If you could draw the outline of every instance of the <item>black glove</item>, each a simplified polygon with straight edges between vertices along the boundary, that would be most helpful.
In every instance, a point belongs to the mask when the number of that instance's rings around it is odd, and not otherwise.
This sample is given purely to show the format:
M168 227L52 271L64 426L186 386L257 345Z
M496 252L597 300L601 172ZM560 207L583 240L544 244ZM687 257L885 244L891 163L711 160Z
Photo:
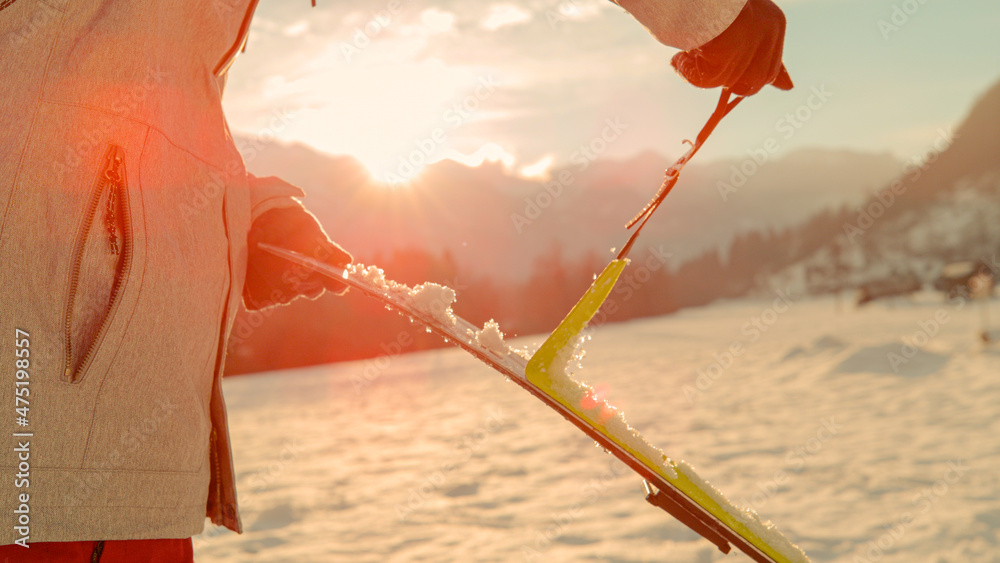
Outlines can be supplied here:
M728 87L737 95L747 96L755 94L769 83L782 90L790 90L794 85L782 62L782 57L785 28L785 16L779 7L769 0L749 0L736 19L723 33L700 47L676 54L672 60L672 66L691 84L703 88Z
M341 295L348 289L343 283L288 261L259 248L257 244L262 242L289 249L337 267L343 267L352 262L352 256L329 239L313 215L300 206L268 210L253 222L248 237L248 258L246 279L243 292L244 304L248 310L256 310L274 305L288 303L300 295L314 299L321 295L325 289Z

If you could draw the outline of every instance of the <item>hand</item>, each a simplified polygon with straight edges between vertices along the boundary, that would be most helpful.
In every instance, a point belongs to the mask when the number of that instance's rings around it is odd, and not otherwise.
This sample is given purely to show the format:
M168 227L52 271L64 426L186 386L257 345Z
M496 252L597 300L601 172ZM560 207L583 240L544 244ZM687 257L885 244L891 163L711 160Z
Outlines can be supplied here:
M248 310L256 310L274 305L287 303L301 295L313 299L319 297L325 289L340 295L348 289L343 283L290 262L257 247L258 243L264 242L292 250L337 267L344 267L352 261L351 255L329 239L313 215L300 206L268 210L255 220L248 236L248 254L247 275L243 293L244 302Z
M672 58L672 66L693 85L704 88L728 87L737 95L747 96L755 94L769 83L782 90L790 90L794 85L782 62L782 57L785 28L785 18L780 8L769 0L749 0L736 19L723 33L700 47L679 53Z

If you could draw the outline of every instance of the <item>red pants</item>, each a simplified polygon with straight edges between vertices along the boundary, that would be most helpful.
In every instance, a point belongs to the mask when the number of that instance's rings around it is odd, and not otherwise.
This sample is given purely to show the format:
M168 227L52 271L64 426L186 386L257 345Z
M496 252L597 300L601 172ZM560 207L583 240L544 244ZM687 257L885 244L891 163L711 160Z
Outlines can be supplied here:
M193 563L193 550L191 538L181 539L125 540L61 542L52 542L30 543L28 549L18 545L0 546L0 560L4 563L29 563L42 562L67 563Z

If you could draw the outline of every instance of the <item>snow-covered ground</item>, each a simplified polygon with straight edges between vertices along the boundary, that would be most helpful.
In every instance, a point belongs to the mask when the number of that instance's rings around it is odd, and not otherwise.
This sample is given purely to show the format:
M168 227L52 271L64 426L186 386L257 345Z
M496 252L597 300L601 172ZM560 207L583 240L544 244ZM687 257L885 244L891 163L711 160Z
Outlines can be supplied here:
M767 299L731 301L666 317L596 328L579 376L603 392L650 441L676 459L685 459L737 503L752 507L772 521L816 561L881 562L1000 562L1000 345L986 346L978 339L981 317L978 304L945 301L934 295L836 313L834 300L775 295ZM563 419L516 386L457 349L231 379L225 382L245 534L211 529L194 540L198 563L369 561L749 561L740 553L727 556L644 499L640 480ZM992 303L991 317L1000 323L1000 303ZM541 338L512 341L524 346Z

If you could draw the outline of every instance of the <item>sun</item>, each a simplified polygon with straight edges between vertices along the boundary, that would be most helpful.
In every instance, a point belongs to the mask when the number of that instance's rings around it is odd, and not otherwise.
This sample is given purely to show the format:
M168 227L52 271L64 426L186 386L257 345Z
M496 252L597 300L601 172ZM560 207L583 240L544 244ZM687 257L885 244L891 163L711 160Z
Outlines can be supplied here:
M496 89L484 73L465 68L453 68L438 60L424 60L417 62L392 62L364 64L359 60L352 65L327 63L324 70L306 72L297 82L281 84L281 95L303 99L304 108L281 136L303 141L325 152L351 155L363 163L375 179L387 185L405 184L419 175L427 165L445 158L461 160L506 159L487 141L456 156L454 140L460 128L490 118L489 97ZM339 57L339 51L333 50L327 56ZM366 53L371 55L377 61L377 53Z

